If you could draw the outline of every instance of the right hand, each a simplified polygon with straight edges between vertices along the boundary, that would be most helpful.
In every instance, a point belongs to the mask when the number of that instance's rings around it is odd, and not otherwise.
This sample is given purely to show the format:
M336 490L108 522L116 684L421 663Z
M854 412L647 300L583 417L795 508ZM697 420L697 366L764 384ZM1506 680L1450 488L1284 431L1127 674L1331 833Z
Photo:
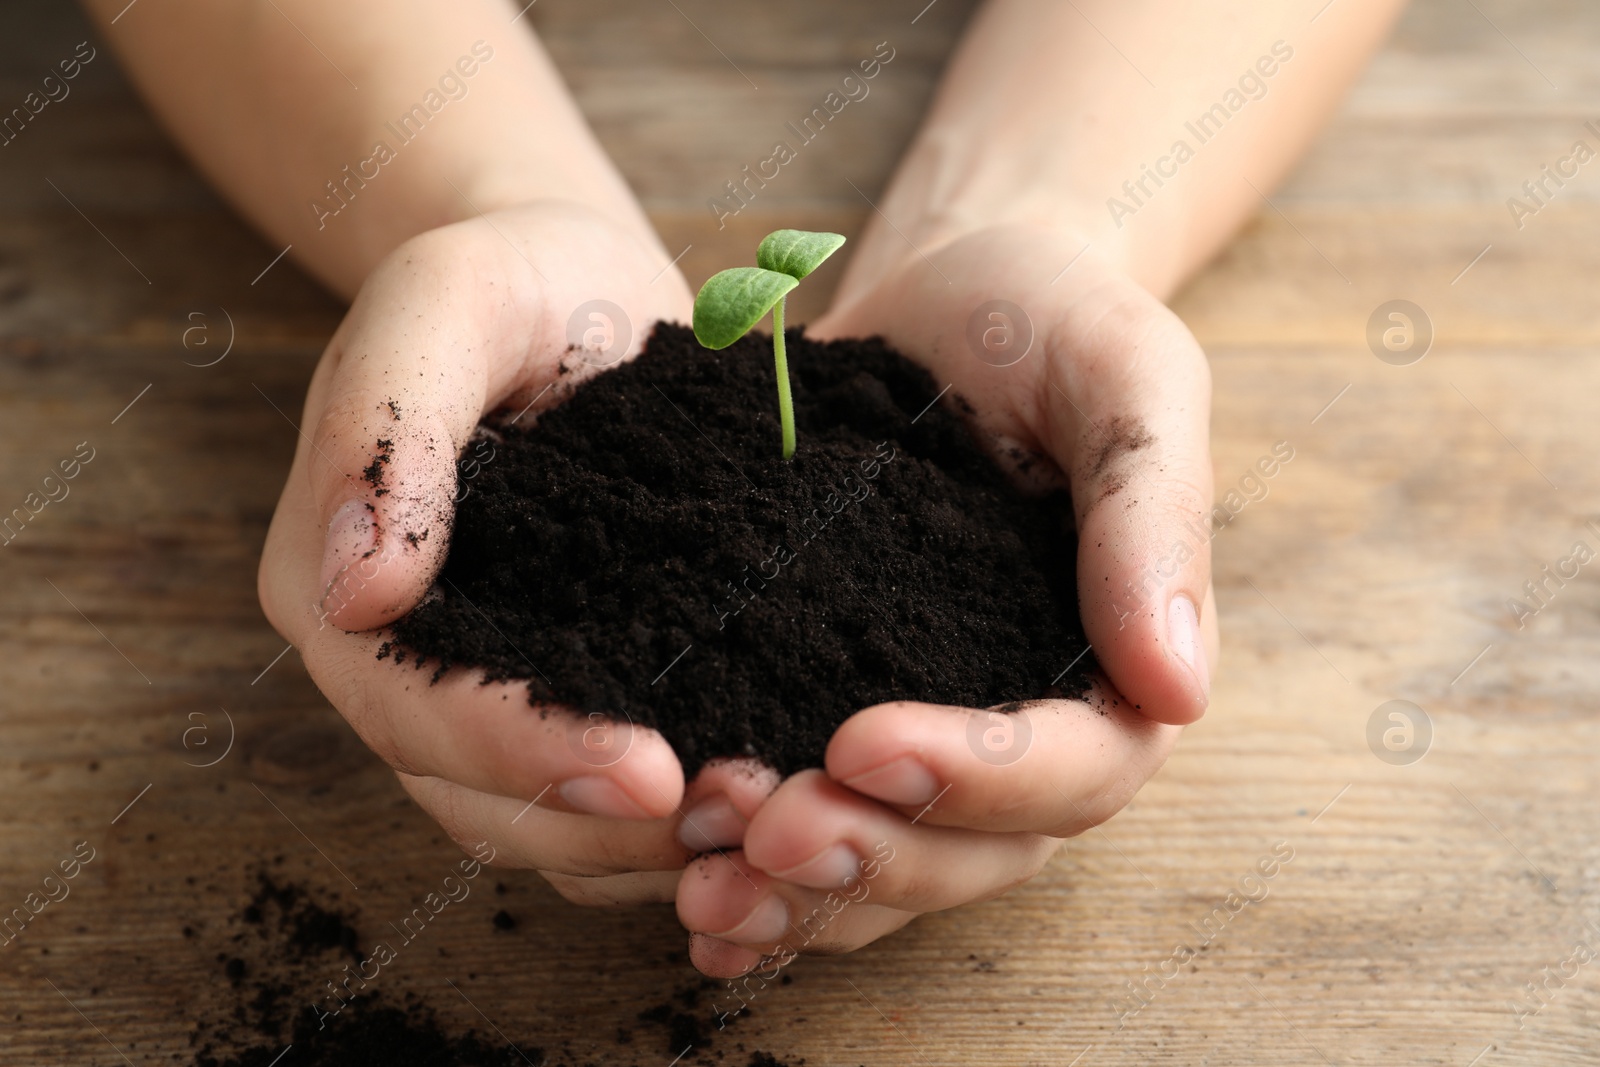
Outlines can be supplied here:
M776 781L712 765L687 790L678 760L659 733L636 727L597 752L583 740L607 740L588 719L531 707L523 682L481 684L481 673L457 668L430 685L431 670L376 659L383 627L413 608L433 582L447 554L457 489L456 461L483 414L506 405L523 406L560 377L523 419L560 401L591 367L559 375L559 364L581 362L568 354L567 321L578 305L600 297L621 306L631 321L631 356L657 320L689 321L692 297L679 271L646 239L583 208L541 202L421 233L394 251L368 277L326 350L310 383L294 461L266 540L258 580L261 602L271 624L299 650L313 680L369 747L394 769L406 790L465 848L489 841L502 865L538 868L570 899L591 903L670 901L687 858L706 844L678 817L699 802L727 796L738 816L704 828L714 840L737 833Z
M702 857L680 883L677 910L695 938L690 959L714 978L736 976L771 954L854 951L925 913L992 898L1039 873L1062 842L1114 816L1162 765L1182 730L1204 712L1219 645L1207 541L1198 539L1212 496L1209 442L1210 375L1203 351L1175 314L1109 262L1087 254L1082 234L1031 227L980 229L923 256L901 245L895 267L875 279L853 262L844 300L807 332L816 339L880 336L951 391L995 453L1038 457L1031 471L1041 483L1070 489L1075 507L1078 596L1085 631L1109 683L1080 699L1029 701L1026 733L1005 732L997 760L978 748L993 719L983 710L896 699L861 710L839 726L826 749L826 772L808 771L783 782L754 816L740 853ZM1034 340L1025 358L990 363L968 339L973 312L1001 293L1022 305ZM849 889L841 871L855 872L853 904L833 921L827 895Z

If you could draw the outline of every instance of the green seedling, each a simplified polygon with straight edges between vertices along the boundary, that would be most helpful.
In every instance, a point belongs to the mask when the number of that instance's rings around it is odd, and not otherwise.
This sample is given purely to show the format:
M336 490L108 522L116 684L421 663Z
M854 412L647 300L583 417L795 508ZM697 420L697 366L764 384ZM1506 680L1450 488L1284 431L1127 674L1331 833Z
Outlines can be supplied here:
M793 456L796 446L792 398L784 340L785 296L847 240L839 234L784 229L768 234L757 247L758 266L726 269L711 277L697 294L693 312L693 331L701 344L712 351L726 348L750 331L771 310L773 318L773 339L782 439L782 455L787 460Z

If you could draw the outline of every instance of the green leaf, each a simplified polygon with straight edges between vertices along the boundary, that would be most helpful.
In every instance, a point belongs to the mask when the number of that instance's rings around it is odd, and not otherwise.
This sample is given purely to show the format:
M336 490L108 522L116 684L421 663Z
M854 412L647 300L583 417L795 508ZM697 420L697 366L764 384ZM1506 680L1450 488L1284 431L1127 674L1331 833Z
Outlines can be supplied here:
M757 267L739 267L721 271L708 280L696 296L693 312L693 329L696 337L704 347L715 350L726 348L742 337L783 297L798 285L797 277Z
M797 280L803 279L846 242L846 237L833 233L782 229L769 234L758 247L757 262L760 267L790 276Z

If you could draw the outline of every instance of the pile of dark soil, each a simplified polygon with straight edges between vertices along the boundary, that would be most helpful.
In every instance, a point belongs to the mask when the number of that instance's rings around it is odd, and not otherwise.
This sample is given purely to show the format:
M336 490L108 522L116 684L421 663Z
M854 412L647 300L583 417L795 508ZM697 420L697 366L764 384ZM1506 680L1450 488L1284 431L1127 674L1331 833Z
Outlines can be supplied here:
M257 890L231 922L225 950L215 955L232 1003L221 1016L195 1030L193 1067L527 1067L596 1067L600 1065L658 1065L674 1061L730 1067L802 1067L804 1061L787 1061L734 1040L716 1027L711 1006L718 983L699 977L688 977L622 1028L596 1030L591 1047L581 1050L514 1033L450 1032L427 1001L409 992L400 997L379 989L354 995L335 1016L323 1020L311 1005L323 992L323 980L339 973L352 954L359 965L363 955L353 914L314 898L313 891L262 869ZM185 926L186 938L205 936Z
M714 756L755 755L784 774L820 764L828 740L841 721L864 706L899 698L970 707L1085 692L1096 669L1078 620L1071 507L1063 492L1036 499L1014 490L957 414L936 403L941 390L927 373L875 340L820 343L787 334L799 447L791 462L781 459L770 338L754 334L717 354L701 348L687 328L661 324L639 358L586 382L530 427L487 420L468 491L458 507L448 558L433 593L397 624L379 654L436 668L477 667L491 679L526 679L530 701L628 717L663 733L691 775Z

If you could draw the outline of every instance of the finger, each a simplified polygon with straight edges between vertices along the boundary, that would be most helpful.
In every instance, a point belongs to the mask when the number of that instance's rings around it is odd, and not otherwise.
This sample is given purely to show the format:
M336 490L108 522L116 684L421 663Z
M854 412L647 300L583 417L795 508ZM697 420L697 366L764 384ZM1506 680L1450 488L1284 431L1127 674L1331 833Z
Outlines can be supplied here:
M918 913L941 910L997 896L1035 876L1059 842L1033 833L1000 833L915 823L894 810L838 784L820 771L807 771L790 778L763 806L753 821L742 852L745 862L784 885L841 894L859 903L869 898L877 904ZM735 882L730 887L748 894L751 886Z
M484 793L438 778L397 774L404 789L459 845L471 852L486 841L494 850L496 866L530 869L583 878L649 871L682 871L689 852L674 838L670 822L625 820L551 810L536 803Z
M678 882L682 876L682 870L641 872L600 877L575 877L548 871L539 872L567 901L582 906L597 907L671 903L674 899Z
M1202 351L1180 319L1131 281L1101 285L1062 308L1057 327L1072 343L1047 343L1040 397L1044 440L1054 455L1068 457L1078 532L1078 585L1081 616L1097 660L1115 685L1142 713L1162 723L1184 724L1199 718L1208 703L1216 634L1210 608L1210 512L1212 481L1209 445L1210 373Z
M829 777L856 792L886 803L922 824L1002 832L1027 831L1057 837L1075 836L1118 812L1167 758L1181 730L1154 722L1102 687L1083 701L1033 701L1008 712L957 708L897 701L864 709L842 724L831 739L824 759Z
M675 820L627 821L548 809L544 804L482 793L439 778L396 774L406 791L462 847L470 851L486 841L495 848L495 865L537 869L546 874L589 880L629 872L680 871L692 854L722 848L703 839L722 830L713 813L728 806L740 840L748 820L779 781L776 772L748 760L719 760L707 766L687 789L683 806L691 810ZM702 813L698 825L688 821L696 812Z
M332 341L307 408L309 447L306 463L323 543L304 561L330 622L347 630L363 630L394 620L418 602L448 552L456 489L455 461L485 409L539 369L530 356L557 348L543 333L549 324L537 307L540 290L530 272L505 261L507 252L477 241L474 256L461 256L461 229L454 227L415 238L373 272ZM502 297L494 307L469 295L481 288ZM527 345L526 329L535 325L534 345Z
M691 863L678 883L676 902L679 919L691 933L691 958L704 973L725 978L745 972L764 956L794 956L800 954L836 954L854 950L907 924L916 913L877 905L857 887L854 901L842 892L828 893L782 883L749 864L740 852L700 857Z
M797 949L787 942L780 943L770 952L748 947L698 933L690 934L689 951L691 963L709 978L730 979L753 975L759 984L752 986L747 980L727 995L720 993L712 1006L712 1016L718 1020L738 1015L748 1007L743 995L757 992L777 977L779 971L801 955L840 955L862 948L908 925L918 915L885 908L873 908L855 914L849 938L807 942L804 936L794 941L804 947ZM818 919L812 918L805 929L826 931L827 927L817 927Z
M685 783L677 757L660 733L620 720L581 717L557 708L529 706L526 686L520 683L482 683L471 671L452 670L430 685L429 672L377 662L377 635L346 635L331 628L304 645L301 653L313 680L342 713L364 742L391 767L412 775L442 778L481 792L525 801L558 798L575 811L618 818L659 819L678 811ZM610 739L602 745L593 740L597 733Z
M517 392L533 396L560 377L569 315L585 302L604 298L637 314L638 326L630 330L629 352L639 349L647 324L682 311L673 285L651 288L648 256L640 255L630 234L586 216L531 209L456 224L415 237L373 272L335 336L307 407L307 462L323 544L305 564L333 624L358 631L390 622L414 605L430 584L447 551L457 486L455 462L483 414ZM607 270L573 270L571 259L615 265ZM607 277L611 292L593 292L589 278ZM569 390L577 378L567 375L562 386Z
M752 759L716 759L706 765L687 788L676 835L680 843L693 854L741 847L750 820L764 801L779 785L781 778L777 772Z

